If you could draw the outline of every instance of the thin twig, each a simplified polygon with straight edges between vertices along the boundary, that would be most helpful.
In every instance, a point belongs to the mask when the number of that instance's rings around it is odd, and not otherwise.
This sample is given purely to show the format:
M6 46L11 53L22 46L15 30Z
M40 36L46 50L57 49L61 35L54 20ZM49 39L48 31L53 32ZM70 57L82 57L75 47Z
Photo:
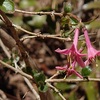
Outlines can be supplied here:
M36 99L36 100L40 100L40 97L30 82L26 77L23 77L28 86L32 92Z
M50 38L51 39L55 39L67 42L72 42L72 41L69 37L67 38L58 37L54 37L51 35L45 35L39 34L41 35L33 36L27 36L21 39L21 41L25 40L26 39L31 39L37 37L41 37L39 38L45 39Z
M61 13L57 13L53 11L49 12L41 12L43 11L39 12L32 12L26 11L15 9L15 12L22 13L22 14L35 15L52 15L50 16L54 15L62 17L64 15Z
M56 16L63 17L64 15L64 14L60 12L58 13L54 11L46 12L40 11L42 12L35 12L25 11L17 9L15 9L15 12L22 13L22 14L35 15L45 15ZM81 19L74 15L75 14L70 13L66 13L66 15L74 18L78 21L81 22Z
M60 74L58 70L54 75L49 78L50 79L52 79Z
M14 27L30 35L36 35L36 36L40 34L42 32L35 33L28 31L21 27L17 25L13 24L12 24Z
M26 36L22 38L19 40L23 41L27 39L31 39L36 37L38 36Z
M0 63L5 66L2 66L10 69L22 75L23 76L27 77L29 79L33 79L33 77L32 76L25 73L17 69L10 65L6 63L1 60L0 59Z
M58 35L49 35L39 34L42 32L37 33L34 33L26 30L21 27L14 24L13 25L13 26L22 31L28 34L33 35L37 37L44 38L42 39L47 38L56 39L64 41L71 42L72 41L69 37L67 38L58 37ZM35 38L32 36L27 36L27 38Z
M63 99L61 100L66 100L64 96L60 93L58 89L49 83L46 84L56 92L58 93L58 95Z
M65 82L69 83L74 82L86 82L91 81L100 82L100 78L88 78L88 80L86 79L46 79L45 83L46 82L51 82L49 83L58 82Z

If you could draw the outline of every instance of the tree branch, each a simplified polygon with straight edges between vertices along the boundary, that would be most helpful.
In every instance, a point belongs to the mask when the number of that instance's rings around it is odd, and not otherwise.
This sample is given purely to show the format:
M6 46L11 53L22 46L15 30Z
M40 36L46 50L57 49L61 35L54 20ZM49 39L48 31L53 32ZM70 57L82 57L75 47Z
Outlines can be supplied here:
M57 39L60 40L69 42L73 41L68 37L68 38L57 37L61 35L49 35L39 34L42 32L36 33L34 33L26 30L21 27L14 24L13 25L13 26L22 31L28 34L33 35L34 35L34 36L26 36L26 37L20 40L24 40L30 38L35 38L33 37L36 36L34 37L39 37L44 39L45 38Z
M19 49L23 60L24 60L27 67L31 67L32 69L33 65L32 65L29 60L29 56L27 52L26 52L22 43L20 40L16 31L10 20L9 20L5 14L1 9L0 12L1 15L3 17L1 18L7 27L10 31L12 36L16 42L17 45ZM34 64L35 67L33 68L37 68L36 64Z
M86 82L91 81L100 82L100 78L90 78L86 79L46 79L45 83L46 82L51 82L49 83L60 82L65 82L69 83L76 82Z
M15 9L15 12L22 13L22 14L35 15L49 15L53 16L54 15L62 17L64 15L61 13L57 13L53 11L51 12L41 12L43 11L39 12L32 12L26 11Z
M29 79L33 79L33 77L32 76L25 73L17 69L10 65L6 63L1 60L0 59L0 63L5 66L2 66L10 69L22 75L23 76L27 77Z

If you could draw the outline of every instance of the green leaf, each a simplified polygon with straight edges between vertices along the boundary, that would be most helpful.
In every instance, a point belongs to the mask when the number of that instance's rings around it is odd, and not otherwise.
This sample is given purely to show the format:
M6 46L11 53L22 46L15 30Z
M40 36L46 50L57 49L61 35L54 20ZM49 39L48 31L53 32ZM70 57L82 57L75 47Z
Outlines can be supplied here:
M41 73L34 73L34 80L39 84L41 82L45 83L45 76L43 72L39 72Z
M11 0L3 0L5 1L1 1L4 3L1 3L0 8L2 10L5 12L13 12L14 10L14 2Z
M48 87L45 83L44 85L40 85L38 89L39 89L40 92L46 92L48 89Z
M81 72L82 76L86 77L90 75L92 70L91 69L89 66L87 66L81 70Z

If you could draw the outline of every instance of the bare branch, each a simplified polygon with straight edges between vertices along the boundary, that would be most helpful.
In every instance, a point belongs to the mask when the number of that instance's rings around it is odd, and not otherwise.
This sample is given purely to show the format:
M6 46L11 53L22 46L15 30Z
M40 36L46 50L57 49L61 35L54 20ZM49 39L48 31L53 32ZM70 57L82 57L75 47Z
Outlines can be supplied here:
M33 77L32 76L25 73L17 69L10 65L6 63L1 60L0 59L0 63L5 66L2 66L10 69L26 77L29 79L33 79Z
M49 78L50 79L52 79L60 74L58 70L54 75Z
M72 41L69 37L67 38L58 37L58 35L49 35L39 34L42 32L36 33L34 33L26 30L21 27L14 24L13 25L13 26L22 31L28 34L33 35L36 37L39 37L45 39L43 38L48 38L62 40L62 41L71 42ZM31 38L35 38L32 36L29 36L25 37L25 39ZM60 36L60 35L59 34L59 36ZM22 38L22 40L23 40L23 39Z
M57 13L53 11L51 12L41 12L43 11L39 12L32 12L26 11L15 9L15 12L22 13L22 14L35 15L52 15L50 16L54 15L62 17L64 15L61 13Z
M36 92L34 88L30 82L26 77L23 77L28 86L31 90L36 99L36 100L40 100L40 97L37 92Z
M22 13L22 14L35 15L45 15L56 16L63 17L64 14L60 12L61 13L54 12L56 11L46 12L41 12L43 11L39 12L35 12L25 11L17 9L15 9L15 12ZM66 13L66 15L74 18L78 21L81 22L81 19L74 15L75 14L70 13Z
M52 82L50 83L57 82L65 82L69 83L74 82L88 82L89 81L100 82L100 78L88 78L88 80L86 79L48 79L44 82Z

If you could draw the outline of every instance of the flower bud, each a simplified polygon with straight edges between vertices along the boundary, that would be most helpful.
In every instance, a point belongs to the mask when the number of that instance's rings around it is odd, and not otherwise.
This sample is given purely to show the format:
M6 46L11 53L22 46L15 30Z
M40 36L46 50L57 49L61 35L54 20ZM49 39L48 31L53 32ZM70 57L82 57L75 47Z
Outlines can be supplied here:
M66 3L65 1L64 6L64 12L68 13L72 11L72 5L70 3Z

